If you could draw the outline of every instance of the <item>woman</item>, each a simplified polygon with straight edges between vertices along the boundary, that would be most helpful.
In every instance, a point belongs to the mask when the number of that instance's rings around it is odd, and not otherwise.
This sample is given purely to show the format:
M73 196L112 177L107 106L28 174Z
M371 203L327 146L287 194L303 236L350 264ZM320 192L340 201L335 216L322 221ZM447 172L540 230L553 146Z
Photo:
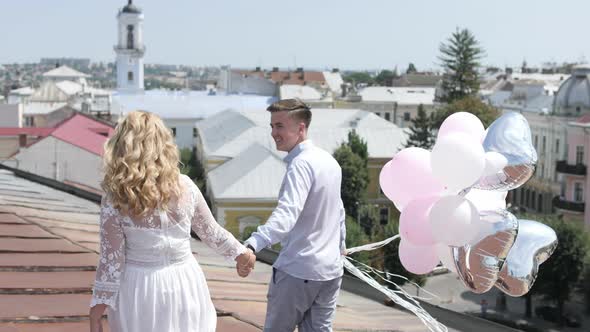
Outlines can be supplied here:
M106 194L101 203L100 226L100 258L96 273L90 312L91 332L102 331L101 318L108 306L108 319L110 331L117 332L178 331L214 331L216 327L216 314L202 270L192 254L190 243L190 229L194 230L201 240L226 258L237 261L238 275L246 277L254 264L255 256L215 221L198 187L186 176L180 174L178 151L170 132L156 115L145 112L131 112L117 127L114 134L106 144L104 156L105 174L102 186Z

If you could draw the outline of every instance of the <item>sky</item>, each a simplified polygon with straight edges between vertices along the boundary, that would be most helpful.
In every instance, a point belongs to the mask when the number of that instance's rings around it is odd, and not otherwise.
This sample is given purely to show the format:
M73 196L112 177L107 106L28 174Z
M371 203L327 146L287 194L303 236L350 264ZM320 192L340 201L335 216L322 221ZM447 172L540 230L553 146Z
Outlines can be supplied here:
M520 66L525 59L530 67L548 61L560 63L585 60L590 55L589 26L590 0L551 1L547 0L366 0L361 1L337 0L208 0L133 0L144 12L144 40L146 48L145 63L178 64L202 66L228 65L244 68L299 67L320 69L335 68L354 70L405 69L410 61L420 70L439 68L439 45L459 27L471 30L486 52L482 64L497 66ZM0 63L38 62L42 57L82 57L97 61L115 61L113 46L116 42L116 13L128 1L120 0L0 0Z

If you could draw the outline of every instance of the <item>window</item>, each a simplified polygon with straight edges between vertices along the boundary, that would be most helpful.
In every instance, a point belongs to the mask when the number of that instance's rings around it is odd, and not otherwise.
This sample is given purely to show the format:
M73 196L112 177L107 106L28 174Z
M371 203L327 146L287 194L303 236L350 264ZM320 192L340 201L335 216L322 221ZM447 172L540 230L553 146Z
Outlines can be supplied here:
M555 148L555 153L558 154L559 154L560 143L559 139L556 139Z
M582 183L580 182L576 182L574 186L574 201L577 202L582 202L584 198L583 197L583 190Z
M25 127L34 127L34 117L32 116L26 116L25 119Z
M385 118L387 121L391 121L391 114L388 112L385 113Z
M577 106L576 108L576 112L578 112L578 114L581 110L580 106Z
M388 224L389 218L389 208L385 207L380 209L380 223L381 225L385 225Z
M536 206L536 195L535 191L532 191L531 194L531 203L530 207L534 209Z
M193 137L197 137L197 128L193 128Z
M133 25L128 25L127 28L127 49L133 49L134 47L134 29Z
M404 115L404 121L409 121L411 120L411 116L409 112L405 112Z
M538 194L538 200L537 211L540 213L542 213L543 207L543 196L542 194Z
M176 128L174 127L172 127L171 130L174 137L176 137Z
M133 72L129 71L131 72L128 72L128 80L129 82L133 82Z
M576 146L576 164L583 164L584 162L584 146Z
M541 149L542 153L545 153L546 147L546 138L544 135L542 138L542 147Z
M535 149L538 149L538 135L535 135L534 141L534 145Z
M541 179L544 175L544 165L542 164L540 168L540 171L538 175Z

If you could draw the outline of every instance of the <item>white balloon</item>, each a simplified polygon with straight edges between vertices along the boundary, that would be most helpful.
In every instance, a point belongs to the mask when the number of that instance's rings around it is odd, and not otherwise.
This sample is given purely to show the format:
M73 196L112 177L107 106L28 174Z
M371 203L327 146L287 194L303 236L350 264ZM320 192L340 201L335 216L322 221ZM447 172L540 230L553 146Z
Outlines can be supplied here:
M489 211L506 209L506 201L507 191L492 191L475 189L471 189L464 198L466 198L475 205L478 211Z
M485 153L481 144L468 135L461 133L451 133L439 139L433 148L431 156L431 163L433 175L447 187L460 190L471 186L477 182L482 175L486 164Z
M439 243L451 246L462 246L471 242L478 232L479 215L476 207L468 200L460 196L445 196L435 203L431 209L429 216L429 221L431 225L433 234L435 238Z
M486 164L484 169L483 176L488 176L496 174L501 171L507 166L508 162L507 158L503 155L497 152L490 151L485 153Z
M438 257L445 268L446 268L451 272L457 274L457 271L454 260L452 256L452 250L449 246L442 244L439 243L435 245L435 249Z

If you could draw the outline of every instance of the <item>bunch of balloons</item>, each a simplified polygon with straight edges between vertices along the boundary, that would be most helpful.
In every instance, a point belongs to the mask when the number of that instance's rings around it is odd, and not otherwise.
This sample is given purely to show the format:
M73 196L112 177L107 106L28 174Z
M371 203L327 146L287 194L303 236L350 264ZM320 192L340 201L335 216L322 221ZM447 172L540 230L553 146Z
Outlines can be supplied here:
M432 151L414 147L401 150L384 166L380 174L380 184L384 193L401 212L399 224L400 237L399 256L402 264L409 271L416 274L430 273L440 262L451 271L457 273L467 288L476 293L483 293L495 286L511 296L521 296L528 292L535 280L539 265L551 255L557 246L557 234L549 227L536 221L519 220L507 210L505 201L507 192L522 185L533 175L537 159L537 154L531 142L531 132L526 119L519 113L509 112L500 117L486 130L480 120L471 113L459 112L451 115L442 124Z

